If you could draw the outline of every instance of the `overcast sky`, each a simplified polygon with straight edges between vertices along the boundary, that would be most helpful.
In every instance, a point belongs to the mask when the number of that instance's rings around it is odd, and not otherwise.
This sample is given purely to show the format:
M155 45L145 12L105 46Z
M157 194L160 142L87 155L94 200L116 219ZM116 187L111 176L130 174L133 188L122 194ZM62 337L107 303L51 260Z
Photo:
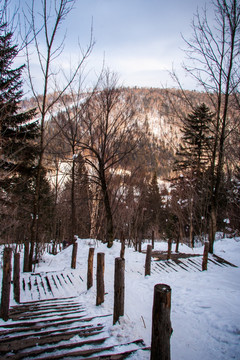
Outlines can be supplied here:
M201 10L205 6L210 7L210 0L77 0L74 8L62 25L62 30L67 29L67 34L64 59L64 66L67 68L78 52L78 40L84 48L87 44L90 36L91 23L93 20L93 33L95 44L91 55L88 60L88 68L99 72L104 58L106 65L119 74L120 82L126 86L145 86L150 87L173 86L172 82L168 72L174 66L179 73L186 87L192 87L192 83L185 80L179 66L184 59L184 52L180 49L185 47L181 37L181 33L188 39L191 35L191 21L197 9ZM35 1L40 4L40 0Z

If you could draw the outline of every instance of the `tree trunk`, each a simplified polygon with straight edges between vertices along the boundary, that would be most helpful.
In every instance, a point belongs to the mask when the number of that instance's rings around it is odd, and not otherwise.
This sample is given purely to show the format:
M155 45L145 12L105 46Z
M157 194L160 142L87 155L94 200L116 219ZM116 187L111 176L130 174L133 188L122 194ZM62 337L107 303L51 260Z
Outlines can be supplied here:
M177 254L179 251L179 245L180 235L177 236L175 251Z
M113 244L114 237L114 233L113 222L112 213L111 209L109 196L107 186L105 175L104 166L101 164L99 164L100 172L101 185L103 194L103 197L106 214L107 227L106 232L106 240L108 248L111 248Z
M34 251L34 247L35 243L31 241L30 246L29 258L28 263L28 271L31 272L32 272L33 258Z
M215 205L213 205L211 209L210 215L209 226L209 252L212 253L213 253L213 246L215 238L215 236L217 229L217 213Z
M154 239L155 241L154 236L155 234L153 229L152 232L152 249L154 249Z
M125 239L122 233L121 236L121 247L120 256L123 260L124 259L125 251Z
M24 244L24 263L23 270L24 272L28 272L29 270L29 243L27 240Z
M77 253L78 243L76 242L73 244L72 255L71 268L74 269L76 269L76 265Z
M172 241L170 238L168 241L168 247L167 260L170 260L171 259L171 255Z
M75 168L74 149L72 150L73 154L72 172L71 177L72 177L71 190L71 235L70 233L71 238L70 242L74 243L75 239L74 237L76 234L76 214L75 195Z

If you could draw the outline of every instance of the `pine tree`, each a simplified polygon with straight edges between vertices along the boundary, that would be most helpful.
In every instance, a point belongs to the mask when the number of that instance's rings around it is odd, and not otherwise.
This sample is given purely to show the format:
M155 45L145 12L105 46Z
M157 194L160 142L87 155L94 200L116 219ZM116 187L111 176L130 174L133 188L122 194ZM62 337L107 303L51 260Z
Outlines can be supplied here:
M178 193L182 195L180 201L184 200L185 208L181 211L186 213L184 216L186 224L189 228L189 239L192 246L194 246L194 235L199 235L201 238L203 233L207 231L206 226L206 219L208 218L209 204L210 201L209 192L210 181L208 168L210 164L212 141L211 130L213 118L214 115L204 103L195 108L184 120L184 125L182 129L183 135L182 144L177 152L176 169L174 170L181 170L182 173L180 178L175 179L174 183Z
M36 171L35 160L38 150L37 138L39 133L39 129L37 121L32 120L36 112L35 109L23 112L20 111L20 103L23 95L21 78L24 65L13 69L13 63L18 53L17 45L12 45L13 33L9 31L7 23L0 24L0 190L1 214L0 218L1 224L1 236L7 238L10 234L12 239L20 231L23 237L25 235L20 229L25 222L30 220L32 198L31 194L33 190L32 186Z
M180 147L177 153L178 158L176 162L176 168L179 170L190 170L198 174L203 171L206 165L209 161L209 157L208 157L211 144L210 128L212 123L213 113L211 113L209 109L204 103L196 107L192 113L188 114L184 121L184 125L182 130L183 134L183 143Z
M20 112L20 102L23 94L22 87L22 82L21 78L24 65L14 69L12 69L13 62L18 53L17 45L12 45L12 41L13 33L8 31L6 22L0 26L0 113L0 138L1 148L0 159L1 181L1 186L13 179L13 175L28 174L32 173L32 165L36 155L37 145L35 140L39 133L38 123L32 120L36 112L34 108L25 112Z
M157 180L157 176L156 172L154 172L150 184L148 185L147 194L146 204L148 215L149 225L153 227L157 225L159 221L159 217L161 212L162 203L158 185Z

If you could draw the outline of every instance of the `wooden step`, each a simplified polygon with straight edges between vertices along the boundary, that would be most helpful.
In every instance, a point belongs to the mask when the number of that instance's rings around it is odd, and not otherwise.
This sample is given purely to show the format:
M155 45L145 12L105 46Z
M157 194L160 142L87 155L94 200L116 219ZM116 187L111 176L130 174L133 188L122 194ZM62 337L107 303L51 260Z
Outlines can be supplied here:
M14 306L10 309L10 316L11 322L6 322L0 326L0 359L3 360L40 360L101 359L125 359L133 353L142 350L146 349L142 339L127 343L115 343L109 340L109 332L105 328L103 320L111 326L113 321L108 321L107 317L112 316L112 314L101 315L97 316L87 316L85 308L79 301L79 298L51 299L47 299L34 302L32 301Z

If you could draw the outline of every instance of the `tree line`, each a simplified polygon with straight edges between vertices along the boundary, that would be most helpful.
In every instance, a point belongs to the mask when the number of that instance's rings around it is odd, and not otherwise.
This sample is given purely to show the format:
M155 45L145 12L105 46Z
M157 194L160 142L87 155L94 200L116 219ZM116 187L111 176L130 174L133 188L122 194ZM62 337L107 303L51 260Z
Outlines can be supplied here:
M166 116L178 118L181 125L182 140L176 151L172 177L165 180L165 186L160 189L158 169L148 161L158 157L157 148L149 145L148 122L138 122L138 103L133 89L125 89L119 86L116 74L107 69L103 69L91 91L83 90L82 66L90 54L94 44L91 33L87 49L81 52L81 58L61 88L54 77L52 69L56 55L62 51L62 43L57 44L56 36L63 21L72 9L75 1L65 0L58 1L52 9L47 0L42 1L42 15L45 20L43 28L37 28L35 19L36 11L34 1L29 9L29 29L22 40L27 64L14 68L14 61L19 52L12 29L15 20L8 17L8 0L1 0L0 53L1 78L0 87L1 151L0 165L1 237L3 243L30 241L29 267L31 271L35 249L37 254L40 244L49 240L75 242L76 236L100 238L111 247L115 238L125 237L136 245L143 239L150 236L153 230L161 237L178 241L188 241L193 247L195 238L202 240L209 238L212 253L216 231L239 230L239 182L240 178L239 163L239 26L240 6L237 0L214 0L216 27L208 24L207 12L196 14L192 23L193 39L186 41L189 62L185 66L186 71L202 86L206 100L205 104L192 97L182 87L176 73L172 74L181 89L174 93L164 90ZM31 90L37 105L32 109L21 111L21 102L23 94L22 81L24 65L28 71ZM33 42L37 50L39 65L44 79L42 93L38 95L31 73L31 46ZM45 47L40 46L40 35L43 30L45 37ZM176 105L180 102L185 104L184 111ZM53 23L48 23L50 12ZM147 150L155 154L148 157Z

